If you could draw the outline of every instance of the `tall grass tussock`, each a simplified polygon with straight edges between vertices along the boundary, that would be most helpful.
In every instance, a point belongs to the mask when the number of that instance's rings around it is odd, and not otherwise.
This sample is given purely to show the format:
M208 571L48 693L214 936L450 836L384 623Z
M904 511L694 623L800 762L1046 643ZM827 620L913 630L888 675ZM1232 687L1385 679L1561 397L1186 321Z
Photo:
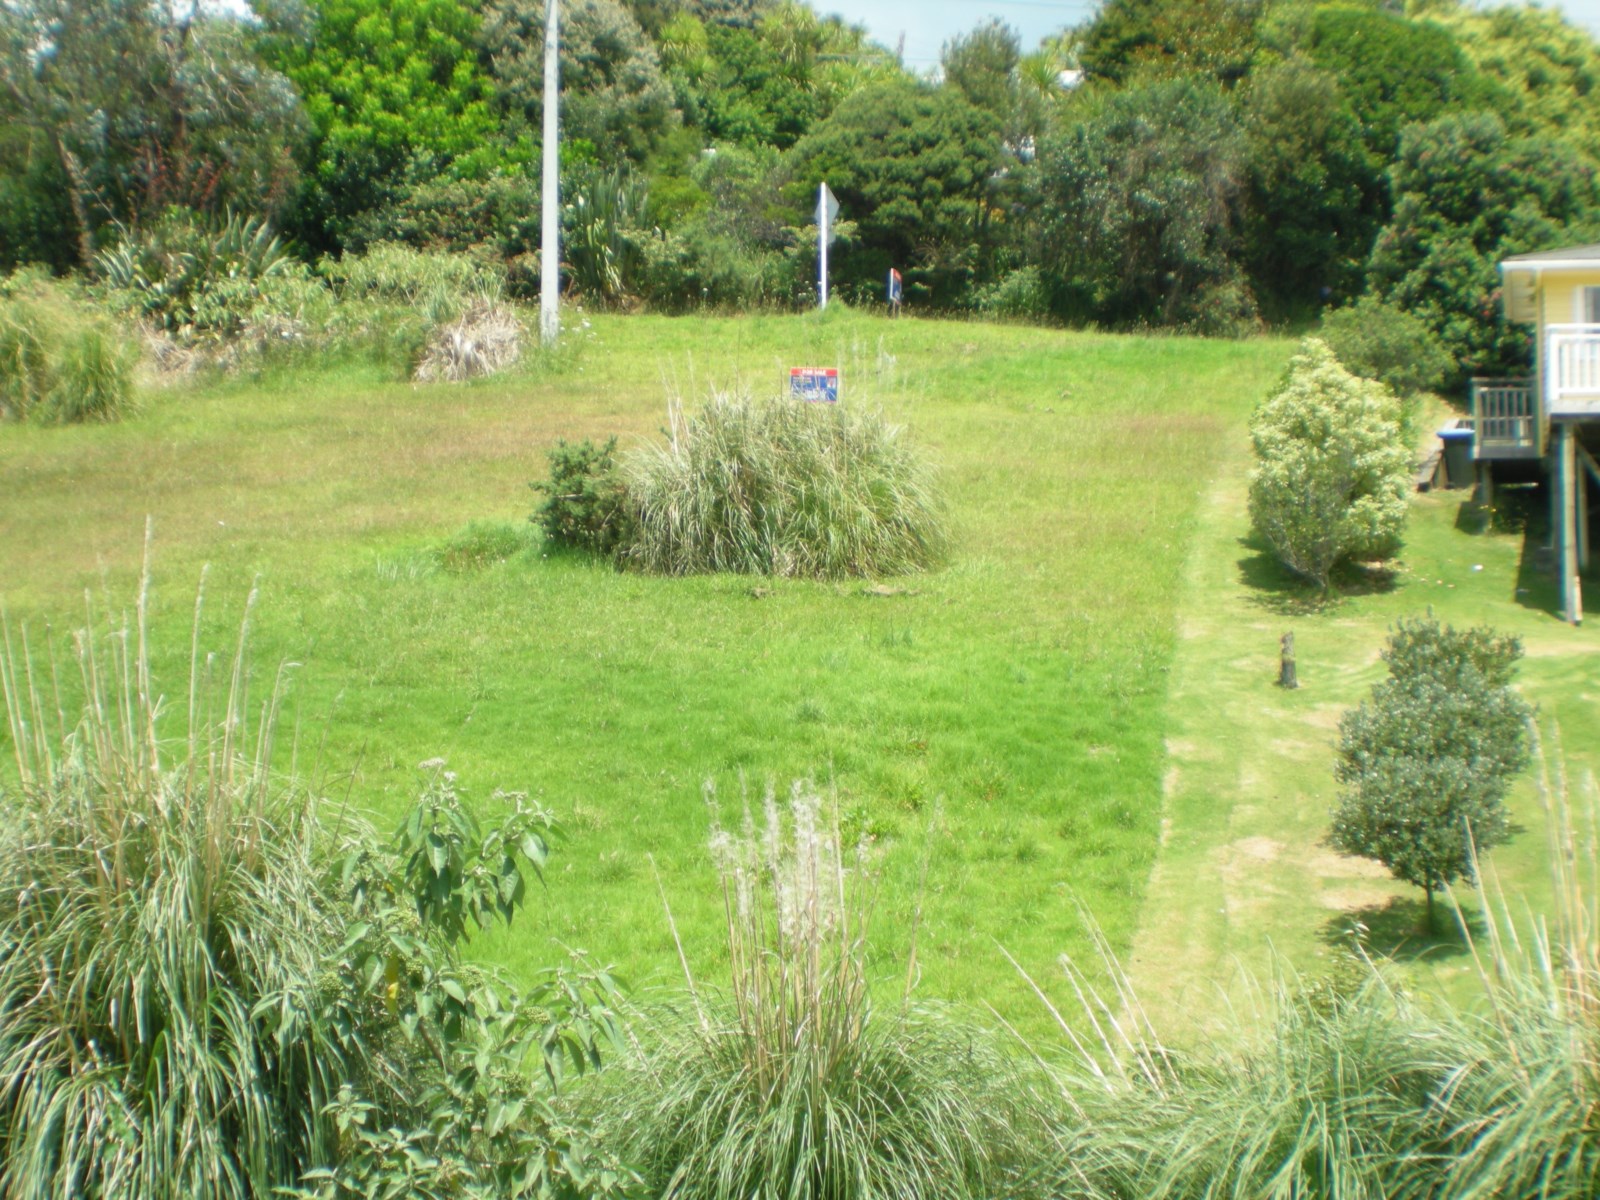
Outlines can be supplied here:
M864 852L842 856L837 825L814 788L795 785L785 813L769 790L760 827L747 809L740 831L715 830L711 849L722 883L730 961L727 989L715 994L691 981L687 1005L655 1016L642 1031L640 1049L608 1088L609 1120L653 1194L685 1200L845 1200L858 1197L936 1200L1008 1194L1027 1159L1031 1093L988 1035L937 1013L918 1013L908 1004L880 1006L872 1002L865 965L874 889Z
M384 1196L474 1198L616 1193L632 1177L551 1108L557 1080L598 1065L602 1041L615 1041L605 974L547 971L525 987L462 954L469 935L514 916L527 896L527 871L542 875L554 822L525 796L496 794L512 811L485 828L462 803L454 776L433 759L419 802L387 843L358 818L322 805L272 768L283 673L269 695L251 695L245 620L232 656L201 656L198 602L183 735L165 737L166 707L150 668L148 575L134 619L76 638L76 672L0 624L0 685L14 770L0 771L0 1195L21 1200L80 1195L118 1200Z
M1478 897L1487 922L1478 936L1457 909L1482 986L1483 1004L1457 1010L1401 988L1391 970L1356 950L1331 977L1309 983L1286 973L1262 988L1255 1012L1240 1012L1235 1039L1207 1050L1182 1054L1167 1047L1145 1019L1128 980L1112 965L1112 993L1104 998L1068 965L1090 1038L1061 1023L1074 1057L1059 1073L1064 1111L1059 1136L1056 1194L1098 1200L1340 1200L1540 1198L1566 1200L1595 1196L1600 1174L1600 905L1595 836L1600 803L1591 780L1581 814L1570 804L1567 780L1545 778L1557 892L1550 918L1518 919L1491 880L1479 884Z
M347 1061L328 1024L309 1019L325 986L324 961L339 944L315 854L318 826L307 798L270 777L273 699L255 712L242 661L193 661L186 741L172 746L158 732L163 705L151 678L142 599L137 622L78 639L75 688L82 715L57 680L58 662L35 660L32 647L6 630L0 669L15 765L15 779L0 785L0 1193L13 1197L261 1196L298 1181L301 1171L334 1153L335 1133L323 1109L338 1091Z
M133 369L137 354L131 342L87 305L71 297L63 286L40 279L20 278L0 290L0 420L55 424L118 420L134 409Z
M699 413L688 417L674 404L668 444L638 449L624 465L637 528L623 561L650 572L672 575L717 572L824 578L904 574L927 569L941 561L947 545L944 505L930 466L898 429L877 414L840 406L716 393Z

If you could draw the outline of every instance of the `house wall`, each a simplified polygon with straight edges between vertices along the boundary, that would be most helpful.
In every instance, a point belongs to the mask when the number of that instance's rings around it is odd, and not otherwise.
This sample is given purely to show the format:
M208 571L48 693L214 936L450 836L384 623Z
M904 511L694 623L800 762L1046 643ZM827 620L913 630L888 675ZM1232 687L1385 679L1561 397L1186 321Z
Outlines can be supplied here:
M1600 287L1600 263L1592 269L1581 270L1546 271L1542 273L1542 286L1540 290L1540 325L1570 323L1576 320L1575 296L1578 288L1587 286Z

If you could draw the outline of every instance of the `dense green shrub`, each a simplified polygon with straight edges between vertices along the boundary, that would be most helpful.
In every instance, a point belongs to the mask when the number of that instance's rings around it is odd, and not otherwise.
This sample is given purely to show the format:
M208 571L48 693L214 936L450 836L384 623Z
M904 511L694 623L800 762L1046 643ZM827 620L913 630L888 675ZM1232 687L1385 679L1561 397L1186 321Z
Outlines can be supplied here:
M28 420L40 423L69 423L120 419L133 408L133 368L138 355L128 338L85 304L74 299L64 287L35 279L18 281L0 293L0 420Z
M364 301L380 305L402 305L418 310L430 324L458 319L475 303L497 303L504 291L506 278L504 265L479 256L432 250L426 251L398 243L386 242L373 245L362 254L323 259L318 269L330 282L340 300L346 303Z
M616 453L616 437L611 437L602 446L588 439L573 444L561 439L548 452L550 471L548 480L530 485L545 497L530 519L542 529L547 544L603 554L617 553L633 535L633 520Z
M401 243L421 250L463 252L487 248L505 259L537 251L539 232L539 200L537 180L522 174L495 173L483 179L463 179L446 176L428 178L409 184L398 197L382 207L354 216L348 241L357 251L382 243Z
M750 246L735 235L712 230L697 220L680 231L652 233L639 239L640 266L638 276L639 294L654 308L674 313L700 308L746 310L768 304L788 302L782 284L784 273L780 256L771 251Z
M1324 314L1320 336L1345 368L1360 377L1381 382L1401 398L1438 391L1453 368L1448 353L1427 322L1407 310L1369 295L1348 306Z
M1398 622L1382 655L1390 673L1361 705L1342 718L1335 775L1344 787L1334 816L1331 842L1338 850L1380 860L1396 877L1426 890L1428 923L1434 923L1434 894L1458 878L1473 879L1475 857L1510 838L1504 801L1512 779L1528 763L1527 726L1532 710L1510 687L1514 667L1522 652L1518 640L1481 627L1458 630L1429 618Z
M639 1047L606 1095L609 1118L654 1194L684 1200L847 1200L889 1197L948 1200L1012 1194L1036 1125L1029 1091L990 1037L937 1013L914 1013L908 1005L877 1007L870 998L865 965L875 883L863 850L853 856L841 847L837 821L811 788L795 785L786 820L769 791L762 830L747 811L739 833L716 829L711 846L724 890L730 970L729 989L721 998L695 991L685 1011L658 1016L643 1032Z
M975 302L979 311L991 316L1041 322L1051 317L1049 289L1037 266L1027 266L1013 270L994 283L975 292Z
M1324 342L1307 338L1291 362L1280 388L1259 407L1250 424L1257 462L1250 479L1249 507L1253 526L1288 568L1326 589L1332 569L1342 561L1378 559L1395 554L1405 522L1412 460L1402 438L1397 400L1381 385L1354 377L1340 365Z
M715 395L698 414L685 419L675 411L671 442L638 450L626 460L625 477L638 527L624 560L650 572L676 574L723 571L821 578L904 573L928 568L941 560L946 543L942 500L929 465L883 417L845 406Z

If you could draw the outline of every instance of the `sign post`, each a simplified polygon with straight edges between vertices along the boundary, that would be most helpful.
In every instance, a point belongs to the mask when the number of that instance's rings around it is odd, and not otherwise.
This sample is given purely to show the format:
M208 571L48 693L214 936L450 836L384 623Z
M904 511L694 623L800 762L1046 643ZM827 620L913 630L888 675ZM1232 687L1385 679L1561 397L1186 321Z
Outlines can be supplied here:
M819 309L826 309L828 293L828 248L831 237L830 225L840 209L838 203L825 182L819 185L816 219L819 229Z

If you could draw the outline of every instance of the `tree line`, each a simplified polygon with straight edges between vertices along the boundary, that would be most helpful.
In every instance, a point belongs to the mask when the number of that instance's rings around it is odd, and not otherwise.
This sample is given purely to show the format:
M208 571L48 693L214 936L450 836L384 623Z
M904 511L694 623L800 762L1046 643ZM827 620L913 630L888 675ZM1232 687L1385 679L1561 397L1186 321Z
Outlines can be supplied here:
M1514 369L1527 360L1526 335L1499 319L1495 264L1504 254L1600 237L1600 125L1590 100L1600 76L1597 41L1553 12L1523 5L1483 9L1445 0L1105 0L1092 17L1024 53L1016 32L992 20L946 42L937 75L919 78L857 27L788 0L573 0L562 9L565 284L590 302L675 309L805 304L815 283L810 215L822 180L843 205L832 282L847 300L877 300L890 267L901 270L910 304L1031 319L1227 334L1304 321L1360 298L1418 314L1449 353L1454 373ZM0 269L38 262L65 273L178 213L264 216L309 260L393 242L496 256L527 286L536 285L544 6L537 0L258 0L247 16L192 0L19 0L0 9Z

